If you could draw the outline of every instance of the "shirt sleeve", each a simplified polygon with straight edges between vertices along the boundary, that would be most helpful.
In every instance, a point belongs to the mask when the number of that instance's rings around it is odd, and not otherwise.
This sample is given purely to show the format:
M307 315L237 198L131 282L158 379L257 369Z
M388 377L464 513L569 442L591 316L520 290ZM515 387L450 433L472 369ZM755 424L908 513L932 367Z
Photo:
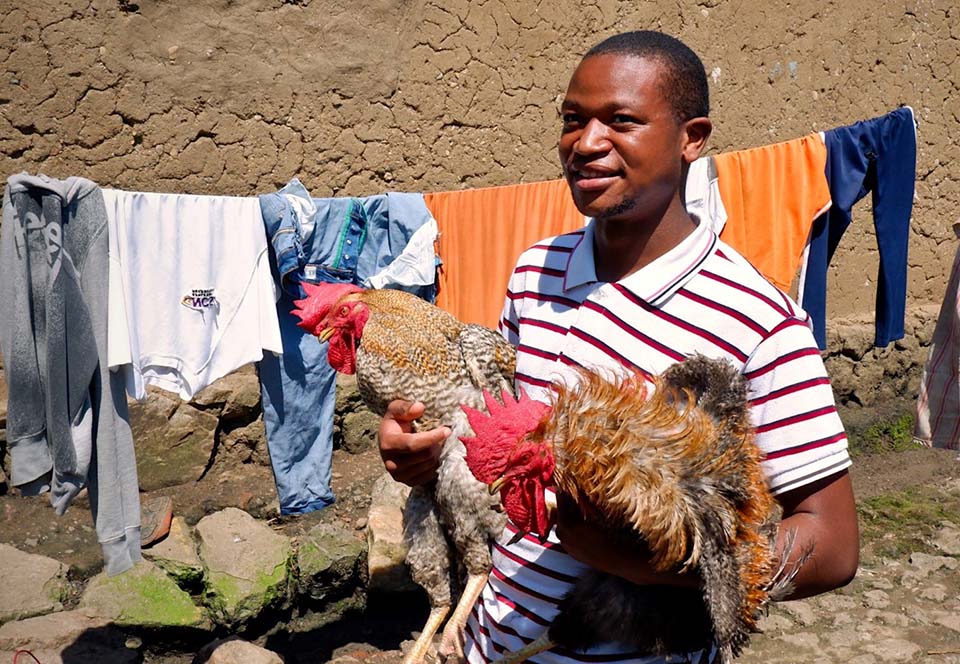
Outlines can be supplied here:
M501 315L498 325L498 329L505 339L514 346L519 345L519 314L515 294L523 290L522 280L523 275L514 270L508 283L507 290Z
M743 371L748 383L752 420L755 427L758 444L765 456L762 464L774 494L784 493L845 469L851 464L846 435L835 406L832 389L820 354L808 325L798 318L791 317L784 320L765 337L748 359Z

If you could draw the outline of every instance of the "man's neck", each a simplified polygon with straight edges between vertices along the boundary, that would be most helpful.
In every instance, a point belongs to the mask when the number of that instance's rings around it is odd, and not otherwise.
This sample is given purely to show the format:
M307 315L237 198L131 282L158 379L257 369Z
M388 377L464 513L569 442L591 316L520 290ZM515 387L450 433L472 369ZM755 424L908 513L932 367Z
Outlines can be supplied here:
M643 268L678 245L696 229L696 223L680 204L671 206L659 220L645 221L628 221L596 220L594 228L594 261L598 280L606 282L618 281Z

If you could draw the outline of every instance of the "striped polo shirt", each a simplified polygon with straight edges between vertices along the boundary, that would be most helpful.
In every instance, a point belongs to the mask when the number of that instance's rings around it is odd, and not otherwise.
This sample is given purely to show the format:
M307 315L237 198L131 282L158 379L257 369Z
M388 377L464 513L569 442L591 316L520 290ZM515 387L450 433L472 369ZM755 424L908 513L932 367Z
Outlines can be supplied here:
M657 374L694 353L730 360L746 379L757 443L766 455L762 465L774 493L783 493L849 467L846 436L835 408L832 391L805 312L702 223L676 247L642 269L615 283L598 282L594 264L592 223L581 230L546 240L523 252L510 280L500 330L518 348L516 382L533 397L547 401L552 382L572 380L571 366ZM557 605L586 566L567 555L552 531L544 545L530 536L508 546L517 529L510 522L493 550L493 569L465 630L468 661L478 664L496 659L504 652L516 650L542 635L556 614ZM532 662L630 662L653 664L671 659L643 656L620 644L602 644L582 654L555 649L533 657Z

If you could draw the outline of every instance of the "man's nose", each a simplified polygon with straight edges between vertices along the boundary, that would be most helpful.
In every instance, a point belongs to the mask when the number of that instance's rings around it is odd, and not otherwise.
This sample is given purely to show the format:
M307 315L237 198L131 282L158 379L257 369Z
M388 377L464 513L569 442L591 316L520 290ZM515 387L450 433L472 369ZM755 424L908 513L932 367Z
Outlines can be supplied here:
M574 146L575 151L580 154L589 154L609 150L610 148L609 135L609 127L596 118L592 118L587 123Z

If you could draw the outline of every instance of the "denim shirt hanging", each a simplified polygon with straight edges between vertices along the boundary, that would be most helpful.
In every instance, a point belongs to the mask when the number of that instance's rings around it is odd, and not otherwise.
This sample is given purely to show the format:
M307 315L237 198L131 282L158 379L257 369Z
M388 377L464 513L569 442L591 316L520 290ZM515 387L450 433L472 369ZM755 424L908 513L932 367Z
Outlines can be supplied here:
M282 514L304 513L331 505L335 499L330 487L335 386L335 374L326 360L327 346L296 326L297 319L290 315L294 300L304 297L301 283L340 282L364 286L402 254L418 229L433 221L421 194L391 193L362 198L337 198L313 199L296 177L278 192L259 196L261 211L272 254L272 263L281 293L277 306L284 352L281 356L266 356L258 366L267 439ZM432 302L436 294L434 283L425 284L415 278L409 283L388 283L392 287L404 288Z

